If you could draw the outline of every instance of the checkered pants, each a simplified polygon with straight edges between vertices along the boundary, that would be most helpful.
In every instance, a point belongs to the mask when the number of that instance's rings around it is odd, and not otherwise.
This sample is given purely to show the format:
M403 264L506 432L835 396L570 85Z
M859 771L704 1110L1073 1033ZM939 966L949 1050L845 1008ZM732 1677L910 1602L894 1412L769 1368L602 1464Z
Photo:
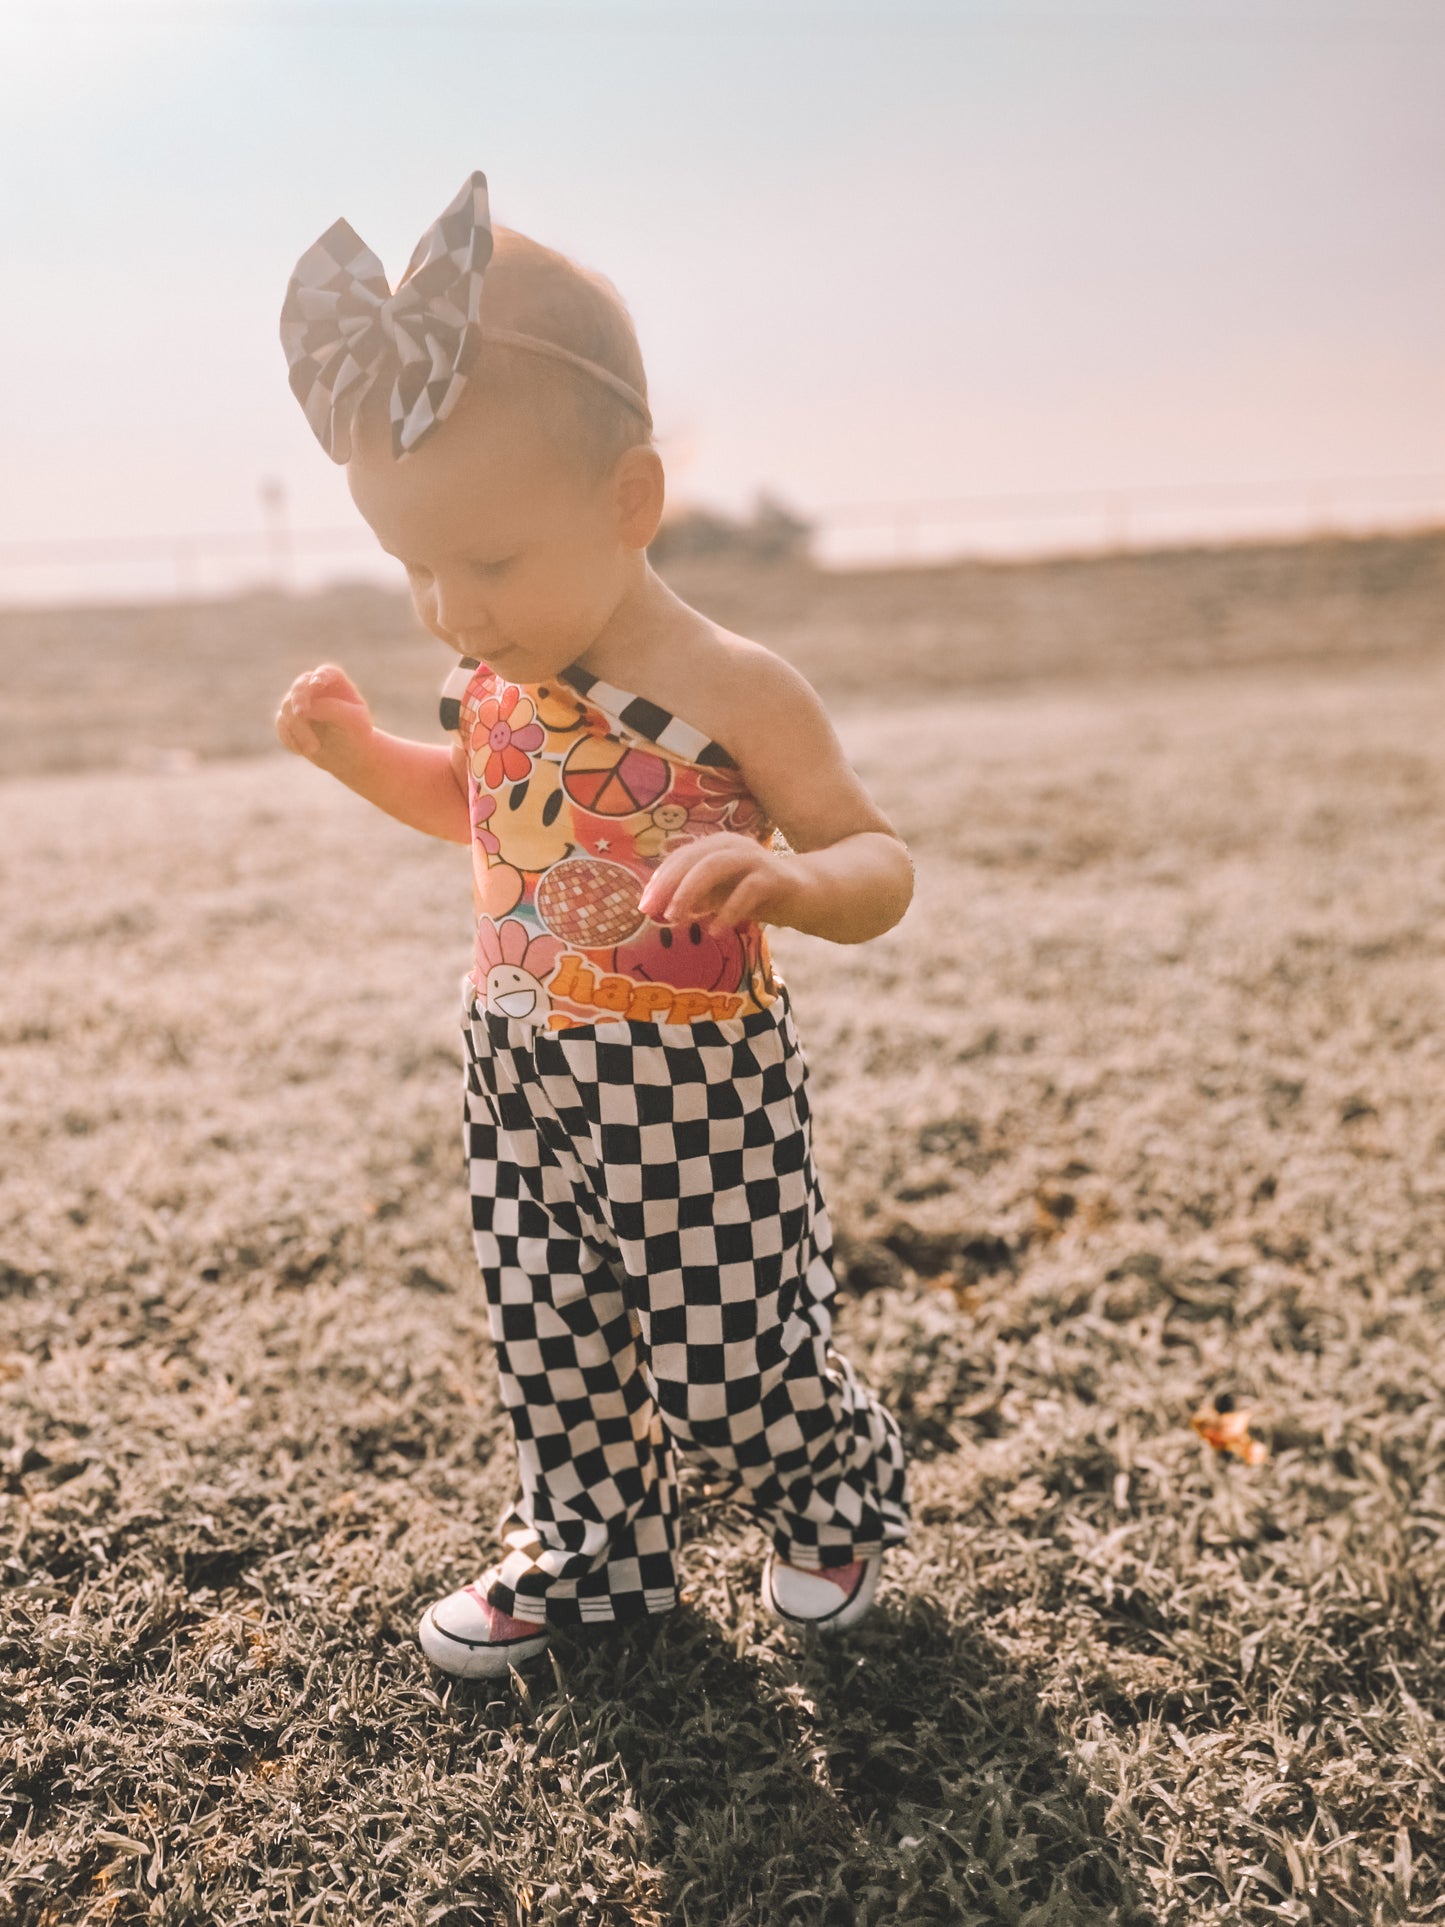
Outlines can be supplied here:
M465 1134L476 1250L487 1296L504 1405L515 1433L521 1488L500 1519L505 1554L487 1597L506 1612L561 1624L629 1620L676 1605L677 1450L735 1489L786 1561L805 1567L845 1564L906 1537L905 1460L897 1422L830 1344L831 1230L812 1159L805 1063L785 991L764 1013L683 1027L621 1020L567 1030L537 1029L467 1001Z

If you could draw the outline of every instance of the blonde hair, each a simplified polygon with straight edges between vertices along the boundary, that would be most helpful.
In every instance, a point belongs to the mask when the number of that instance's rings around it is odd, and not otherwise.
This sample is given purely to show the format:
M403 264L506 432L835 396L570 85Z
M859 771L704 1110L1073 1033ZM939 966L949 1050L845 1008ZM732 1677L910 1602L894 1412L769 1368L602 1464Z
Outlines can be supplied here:
M439 435L499 404L522 409L570 467L590 484L603 479L628 447L654 445L650 423L606 382L568 362L487 337L490 330L505 330L540 337L600 365L647 400L645 367L631 316L619 291L610 280L516 230L493 227L493 252L483 277L480 312L483 339L454 412ZM392 372L376 377L362 402L360 427L379 432L388 415Z

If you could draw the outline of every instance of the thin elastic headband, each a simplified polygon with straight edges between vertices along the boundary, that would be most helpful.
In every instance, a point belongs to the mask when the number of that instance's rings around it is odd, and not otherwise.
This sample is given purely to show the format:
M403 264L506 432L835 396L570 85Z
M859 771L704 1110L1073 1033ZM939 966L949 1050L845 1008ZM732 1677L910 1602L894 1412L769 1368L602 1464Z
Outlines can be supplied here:
M646 399L627 382L610 370L597 363L545 338L515 331L487 328L483 332L482 340L521 347L568 362L588 372L611 388L652 427L652 419Z

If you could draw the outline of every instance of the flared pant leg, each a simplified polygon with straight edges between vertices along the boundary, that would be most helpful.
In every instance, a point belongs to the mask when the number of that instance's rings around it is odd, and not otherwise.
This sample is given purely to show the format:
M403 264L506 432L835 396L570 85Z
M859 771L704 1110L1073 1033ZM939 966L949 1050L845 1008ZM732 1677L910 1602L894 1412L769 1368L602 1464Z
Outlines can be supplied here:
M499 1520L504 1553L489 1597L504 1611L557 1624L625 1620L670 1610L676 1602L673 1554L677 1538L674 1449L641 1373L636 1325L605 1254L611 1233L589 1213L574 1159L522 1097L522 1085L504 1050L468 1053L465 1129L475 1247L487 1297L502 1399L515 1439L520 1489Z

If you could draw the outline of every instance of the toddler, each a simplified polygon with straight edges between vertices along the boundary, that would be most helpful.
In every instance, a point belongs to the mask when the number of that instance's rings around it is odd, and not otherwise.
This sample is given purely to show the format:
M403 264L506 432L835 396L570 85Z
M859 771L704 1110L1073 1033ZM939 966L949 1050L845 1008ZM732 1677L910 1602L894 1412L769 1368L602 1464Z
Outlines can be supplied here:
M832 1233L812 1158L805 1058L763 928L769 922L855 944L893 927L910 902L913 869L901 840L859 783L810 684L766 648L725 630L680 600L648 565L665 498L641 357L627 310L609 281L489 219L485 178L478 172L422 239L397 290L346 222L337 222L297 263L281 317L292 388L378 541L404 564L420 621L455 654L439 703L450 747L399 739L375 728L362 694L334 663L297 678L276 715L279 740L405 824L471 848L476 943L460 1006L472 1224L519 1474L494 1565L426 1610L418 1636L432 1663L458 1676L498 1675L542 1652L554 1627L663 1614L676 1604L677 1452L731 1486L770 1535L761 1598L784 1621L834 1630L857 1622L872 1604L884 1548L906 1538L905 1461L897 1422L831 1344Z

